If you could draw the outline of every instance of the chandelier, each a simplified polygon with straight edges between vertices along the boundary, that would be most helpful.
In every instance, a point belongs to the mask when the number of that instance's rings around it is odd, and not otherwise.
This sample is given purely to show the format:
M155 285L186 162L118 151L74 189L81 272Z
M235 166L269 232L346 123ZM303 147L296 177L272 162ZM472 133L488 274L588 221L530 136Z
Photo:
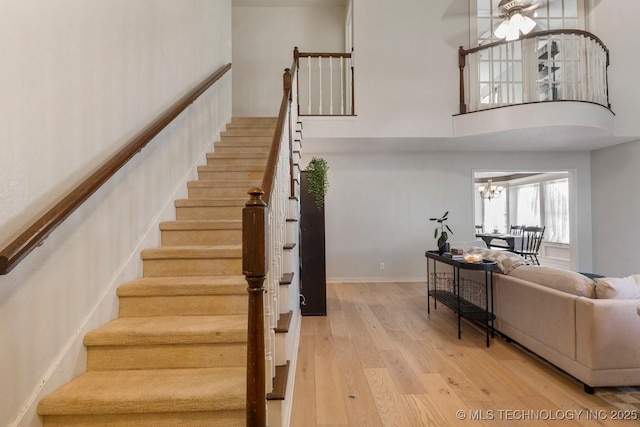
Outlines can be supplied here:
M481 198L489 200L499 197L504 189L504 186L497 186L492 184L492 179L489 179L486 186L480 186L478 189Z
M504 21L497 28L494 33L495 36L500 39L506 39L506 41L510 41L517 40L522 32L523 35L528 34L536 25L536 22L529 17L525 16L520 13L522 8L514 7L508 14Z

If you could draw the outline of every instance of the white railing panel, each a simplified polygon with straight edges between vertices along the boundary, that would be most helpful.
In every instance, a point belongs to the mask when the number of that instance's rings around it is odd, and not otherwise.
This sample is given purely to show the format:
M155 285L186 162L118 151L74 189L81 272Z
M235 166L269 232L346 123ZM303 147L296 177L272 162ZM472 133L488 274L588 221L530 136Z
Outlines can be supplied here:
M348 54L303 54L299 62L300 69L298 74L299 86L298 99L300 107L300 115L350 115L355 114L352 110L352 61Z
M515 104L546 101L567 100L593 102L609 107L607 91L607 52L605 47L597 40L586 33L562 32L540 34L530 38L526 38L481 49L466 55L466 68L463 73L465 91L464 102L469 112Z

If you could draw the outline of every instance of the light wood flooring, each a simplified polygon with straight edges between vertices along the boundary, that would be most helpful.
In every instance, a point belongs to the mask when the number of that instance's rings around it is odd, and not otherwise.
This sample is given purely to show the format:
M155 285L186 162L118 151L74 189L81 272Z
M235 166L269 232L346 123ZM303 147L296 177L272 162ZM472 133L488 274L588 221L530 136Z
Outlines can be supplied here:
M454 312L441 305L427 316L425 283L350 283L327 285L328 315L324 317L303 317L295 381L291 427L384 426L492 426L640 426L640 388L597 389L595 396L584 393L582 384L549 366L522 349L496 336L487 349L484 330L463 321L461 341L457 339L457 322ZM628 421L612 421L616 415L626 415L637 419Z

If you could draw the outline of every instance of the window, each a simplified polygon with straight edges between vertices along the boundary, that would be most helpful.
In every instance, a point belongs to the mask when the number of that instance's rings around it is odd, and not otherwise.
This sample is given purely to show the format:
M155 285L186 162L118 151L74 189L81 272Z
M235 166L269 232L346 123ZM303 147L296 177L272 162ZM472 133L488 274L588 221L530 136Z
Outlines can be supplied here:
M481 199L483 207L483 223L485 232L493 232L497 230L497 232L503 233L507 231L507 201L506 190L500 197L491 199Z
M555 35L550 35L521 43L510 43L493 47L469 58L470 82L469 96L472 110L491 108L498 106L558 99L579 99L581 72L579 68L578 42L574 38ZM533 32L561 29L584 29L584 0L540 0L530 2L540 4L531 14L536 23ZM485 45L499 40L494 36L494 31L505 18L496 14L500 0L472 0L472 15L477 18L471 21L471 34L476 36L477 45Z
M515 211L515 220L514 225L520 225L535 226L543 224L540 217L540 185L536 183L534 184L522 185L514 187L512 191L514 194L516 210Z
M546 231L545 232L545 240L552 242L563 243L567 244L570 243L569 226L569 205L568 200L569 192L568 179L559 179L561 180L548 181L544 183L544 206Z
M569 191L568 178L562 178L543 182L510 187L511 196L514 200L515 211L512 216L515 220L514 224L530 226L542 225L546 227L543 241L566 244L570 244L569 225Z

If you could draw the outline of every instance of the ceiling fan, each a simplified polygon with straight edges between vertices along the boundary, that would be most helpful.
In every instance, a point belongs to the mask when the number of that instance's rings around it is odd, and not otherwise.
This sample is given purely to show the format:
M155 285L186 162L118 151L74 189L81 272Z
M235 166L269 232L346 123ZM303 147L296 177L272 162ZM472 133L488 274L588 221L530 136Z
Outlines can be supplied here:
M508 41L519 39L520 33L527 34L536 26L536 22L531 17L536 9L542 5L539 1L527 0L501 0L497 7L497 18L505 18L502 22L496 29L494 33L495 37L501 39L505 39Z

